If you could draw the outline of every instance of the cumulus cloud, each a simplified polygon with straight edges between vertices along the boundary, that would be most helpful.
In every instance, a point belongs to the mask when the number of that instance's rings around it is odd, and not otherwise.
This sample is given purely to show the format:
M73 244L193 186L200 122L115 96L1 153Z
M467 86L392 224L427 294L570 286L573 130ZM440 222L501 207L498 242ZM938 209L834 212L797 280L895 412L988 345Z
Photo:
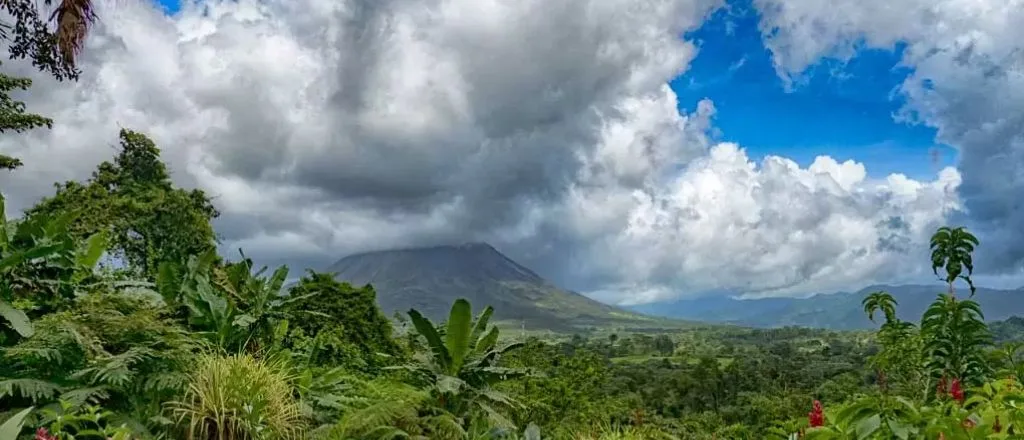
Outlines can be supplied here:
M761 26L768 47L772 50L777 69L783 77L799 81L805 69L825 57L848 59L861 47L889 49L905 43L903 64L915 69L898 90L908 103L897 117L909 122L925 123L938 129L938 140L959 148L963 183L960 189L966 215L958 220L967 224L982 235L983 245L979 250L982 270L1018 273L1024 266L1024 206L1021 201L1024 193L1024 45L1024 26L1024 2L1016 0L908 0L897 2L882 0L848 0L825 2L810 0L753 0L763 15Z
M927 239L949 212L958 208L956 190L961 178L954 168L945 168L934 182L918 182L896 174L878 182L867 179L863 165L850 161L842 163L821 155L806 169L783 157L766 157L761 164L754 164L737 145L726 143L713 146L707 156L694 161L663 187L632 193L632 204L621 212L624 224L613 235L594 244L593 255L602 255L600 270L615 275L616 283L602 292L611 296L617 291L634 291L628 302L649 302L679 296L679 286L690 292L727 288L758 297L832 291L873 282L908 281L921 274L920 261L926 261ZM594 204L589 199L580 205Z
M30 108L57 120L54 129L0 139L0 150L23 158L27 166L0 181L14 211L51 192L50 181L86 178L96 164L109 157L119 125L147 132L162 146L179 185L205 188L223 213L216 225L226 248L244 247L251 256L267 263L320 268L348 252L485 239L565 286L614 302L645 302L707 289L730 288L767 295L848 288L850 283L887 279L921 269L905 260L920 249L929 231L957 206L958 172L948 169L927 183L896 175L877 181L869 179L863 165L821 157L807 169L775 156L755 165L737 145L717 143L707 135L713 126L714 104L704 100L692 114L682 114L667 81L683 72L697 50L678 36L695 27L721 2L710 0L576 0L559 2L479 0L268 0L209 0L168 17L145 2L100 2L101 21L86 45L83 80L76 84L57 84L16 63L11 66L38 79L27 99Z

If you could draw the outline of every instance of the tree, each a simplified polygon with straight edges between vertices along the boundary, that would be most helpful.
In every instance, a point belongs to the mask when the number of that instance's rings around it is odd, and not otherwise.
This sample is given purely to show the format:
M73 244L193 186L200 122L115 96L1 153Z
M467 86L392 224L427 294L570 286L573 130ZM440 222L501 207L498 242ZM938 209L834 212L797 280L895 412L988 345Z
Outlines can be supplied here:
M83 44L89 25L95 18L91 0L62 0L48 20L43 18L35 0L1 0L0 10L13 18L13 23L0 21L0 40L8 41L8 51L11 59L29 58L35 67L59 80L76 80L79 74L74 61ZM36 114L26 112L25 104L12 98L9 94L16 90L27 90L33 82L28 78L12 77L0 72L0 134L8 131L21 132L40 127L52 127L53 120ZM23 164L18 158L0 154L0 169L13 170ZM57 21L57 29L54 33L48 25L49 20ZM53 0L45 0L44 4L49 7Z
M284 312L292 327L305 335L318 338L319 349L315 356L316 362L325 363L343 364L369 372L376 371L385 361L388 356L397 356L402 354L399 344L392 336L392 325L377 305L375 292L371 286L355 288L348 284L335 280L332 274L311 271L289 290L288 294L293 300Z
M120 131L121 150L113 162L103 162L85 184L71 181L57 186L56 194L43 200L27 211L28 215L76 212L70 226L73 235L80 238L100 232L109 232L111 240L110 250L115 256L123 258L132 269L150 279L155 279L159 264L166 261L183 262L193 255L200 255L217 248L212 222L219 214L206 194L198 189L187 191L173 186L166 167L160 159L160 151L150 139L141 133L125 129Z
M675 344L668 335L661 334L655 337L653 343L656 350L661 354L665 356L672 355L675 349Z
M32 81L27 78L16 78L0 73L0 133L12 131L20 133L38 127L52 128L52 120L36 114L27 113L25 103L13 99L9 94L14 90L24 90L31 86ZM12 170L23 164L19 159L6 155L0 154L0 168Z

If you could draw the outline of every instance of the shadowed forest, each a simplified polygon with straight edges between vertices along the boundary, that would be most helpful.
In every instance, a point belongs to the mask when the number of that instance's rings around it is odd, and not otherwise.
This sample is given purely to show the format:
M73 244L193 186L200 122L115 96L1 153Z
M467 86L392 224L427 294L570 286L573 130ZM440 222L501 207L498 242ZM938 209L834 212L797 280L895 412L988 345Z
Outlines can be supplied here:
M893 296L881 290L863 297L863 312L878 324L875 330L841 332L799 328L751 329L729 326L654 328L641 332L612 327L540 337L500 330L490 322L494 308L460 299L444 305L448 318L432 321L413 308L392 320L379 309L373 286L353 286L329 274L310 271L288 287L289 268L260 268L244 255L219 255L212 222L219 214L207 193L175 187L157 146L142 133L122 129L117 152L85 181L58 182L53 193L13 219L0 214L0 440L33 439L605 439L942 439L1019 438L1024 436L1024 370L1020 318L988 325L974 295L972 254L979 241L964 228L939 228L931 240L931 266L945 284L918 321L900 320ZM76 78L73 61L89 11L57 9L64 33L51 33L30 2L3 4L19 22L10 38L12 56L26 58L58 79ZM7 135L50 126L53 121L29 111L11 95L30 88L30 80L0 75L0 130ZM0 165L15 173L21 164L17 157L1 156Z

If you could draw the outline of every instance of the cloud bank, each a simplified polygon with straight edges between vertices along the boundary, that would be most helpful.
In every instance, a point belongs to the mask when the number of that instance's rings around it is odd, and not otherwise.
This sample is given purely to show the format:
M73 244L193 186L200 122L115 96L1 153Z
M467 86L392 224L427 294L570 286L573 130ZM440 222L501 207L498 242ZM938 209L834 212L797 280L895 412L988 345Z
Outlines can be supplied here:
M560 2L481 0L270 0L210 1L186 6L172 18L144 2L100 4L101 21L87 43L79 84L57 84L16 63L4 66L37 78L27 101L30 109L55 118L55 129L0 139L0 151L21 157L27 166L0 180L14 212L52 191L52 181L86 178L97 163L110 157L119 125L147 132L160 144L179 184L208 190L223 213L216 226L227 250L239 247L263 263L320 268L349 253L394 247L485 240L559 283L610 302L643 303L713 289L731 289L765 295L844 289L857 284L919 275L929 233L960 207L959 189L969 196L985 185L965 158L964 184L958 171L946 168L931 181L915 181L900 175L870 180L863 165L820 157L806 169L780 156L754 163L739 146L714 139L714 103L703 100L691 114L682 113L667 81L683 73L698 51L678 35L696 28L721 2L709 0L568 0ZM806 46L805 13L781 7L765 21L787 25L770 39L782 72L797 72L818 58L840 51L853 30L838 32L817 46ZM966 103L941 100L943 89L912 88L921 117L933 122ZM967 198L972 214L994 205ZM942 136L967 136L947 127Z

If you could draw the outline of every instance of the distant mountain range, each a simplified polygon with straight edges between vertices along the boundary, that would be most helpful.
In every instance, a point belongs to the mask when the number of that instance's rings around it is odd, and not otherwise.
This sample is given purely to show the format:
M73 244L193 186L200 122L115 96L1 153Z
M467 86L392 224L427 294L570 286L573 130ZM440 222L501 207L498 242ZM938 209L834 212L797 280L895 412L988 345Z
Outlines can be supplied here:
M817 295L806 298L735 299L723 296L707 297L641 305L630 307L634 311L656 316L758 327L800 326L844 330L876 328L877 324L870 322L864 313L861 301L868 293L880 290L888 291L898 301L897 314L901 319L917 322L927 307L945 287L941 284L931 285L878 285L865 288L859 291ZM980 303L988 321L1000 321L1015 316L1024 316L1024 289L1006 290L979 288L974 299ZM965 289L959 289L958 295L966 297L969 292Z
M661 328L668 326L676 327L684 324L673 320L651 317L599 302L577 293L560 288L548 282L529 269L513 261L485 242L471 244L381 251L357 254L343 258L326 270L336 274L336 278L356 286L371 284L377 292L378 304L385 313L405 312L413 307L436 322L446 318L452 302L459 297L468 299L476 311L488 305L495 307L494 319L505 326L518 328L522 326L532 330L575 331L586 327Z

